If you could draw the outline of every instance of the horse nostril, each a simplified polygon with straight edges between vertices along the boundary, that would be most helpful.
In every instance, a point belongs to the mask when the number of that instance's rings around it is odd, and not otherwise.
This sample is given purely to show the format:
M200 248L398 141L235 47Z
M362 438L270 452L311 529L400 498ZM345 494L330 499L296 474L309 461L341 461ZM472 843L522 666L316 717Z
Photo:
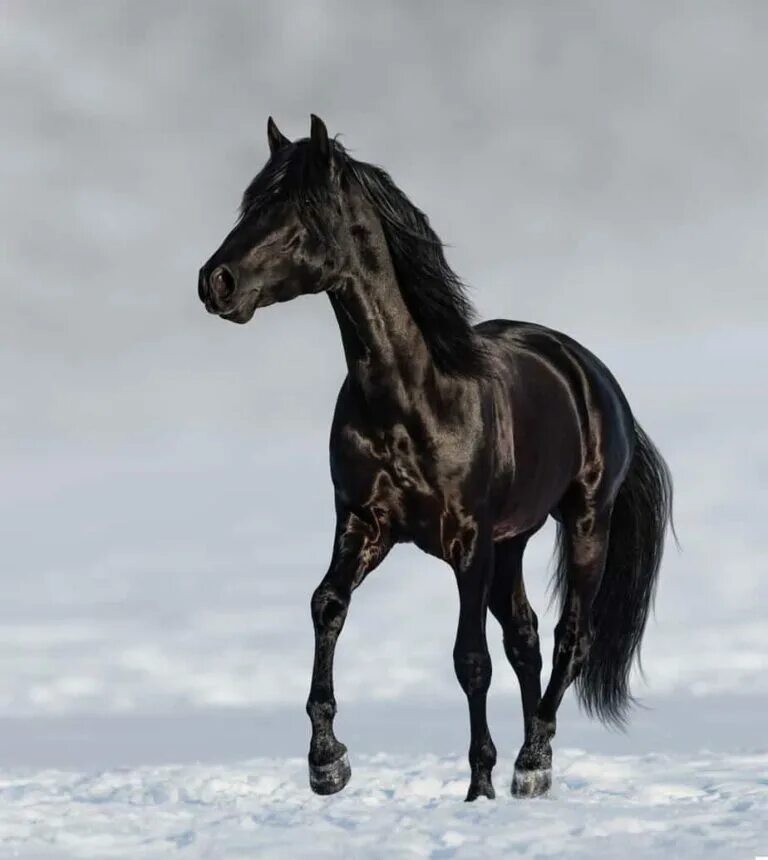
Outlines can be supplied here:
M220 266L214 270L210 277L210 284L211 288L218 298L223 299L229 298L233 293L235 289L235 279L231 271L225 266Z

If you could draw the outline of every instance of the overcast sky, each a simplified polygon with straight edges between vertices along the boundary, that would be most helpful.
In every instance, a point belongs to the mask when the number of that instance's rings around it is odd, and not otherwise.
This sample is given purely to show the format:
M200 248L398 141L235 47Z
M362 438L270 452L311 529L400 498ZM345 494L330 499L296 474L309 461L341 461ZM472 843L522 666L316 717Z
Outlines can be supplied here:
M320 296L265 311L242 329L206 316L196 297L196 271L231 227L241 192L266 158L265 123L271 112L289 137L306 135L310 111L320 114L357 157L379 163L428 215L449 248L449 261L470 284L481 315L533 319L564 329L593 347L721 327L765 325L768 203L768 5L758 2L436 3L280 2L3 3L0 32L2 312L0 316L0 437L12 447L173 429L266 421L307 423L326 416L343 372L342 354L329 304Z

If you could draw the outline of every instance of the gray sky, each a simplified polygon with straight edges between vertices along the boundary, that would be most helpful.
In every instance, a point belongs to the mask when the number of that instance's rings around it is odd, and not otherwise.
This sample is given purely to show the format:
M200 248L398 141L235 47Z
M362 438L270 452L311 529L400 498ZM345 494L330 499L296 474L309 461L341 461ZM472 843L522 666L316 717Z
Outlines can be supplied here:
M0 439L11 447L167 431L274 420L279 426L325 419L344 368L329 304L320 296L265 311L242 330L206 316L196 298L196 271L230 228L240 194L266 158L265 123L270 112L289 136L306 135L310 110L319 113L358 157L380 163L427 214L450 248L449 260L469 284L482 315L534 319L565 329L591 346L727 327L765 326L768 200L768 6L758 2L528 2L476 4L337 2L4 3L0 31L0 89L3 107L0 156L3 313L0 317Z

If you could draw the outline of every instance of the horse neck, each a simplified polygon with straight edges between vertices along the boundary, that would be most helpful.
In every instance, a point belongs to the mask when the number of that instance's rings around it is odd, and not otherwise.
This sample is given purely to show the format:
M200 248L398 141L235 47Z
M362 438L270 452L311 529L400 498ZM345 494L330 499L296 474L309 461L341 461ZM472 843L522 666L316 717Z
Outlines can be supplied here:
M378 242L374 232L372 242L362 253L353 254L357 259L340 279L337 287L328 292L339 325L350 378L362 393L374 400L388 393L402 400L425 384L426 380L437 375L427 344L403 299L383 237ZM364 266L359 260L372 251L375 255L375 265L369 260Z

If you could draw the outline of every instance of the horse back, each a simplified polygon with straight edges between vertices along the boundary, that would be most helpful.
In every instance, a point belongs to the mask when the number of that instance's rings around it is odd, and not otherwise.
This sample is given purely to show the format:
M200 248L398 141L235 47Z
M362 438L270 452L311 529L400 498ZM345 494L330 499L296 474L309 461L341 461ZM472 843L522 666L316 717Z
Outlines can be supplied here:
M477 325L477 332L487 343L494 369L489 389L494 409L494 442L496 462L493 496L497 512L496 538L507 537L538 526L551 513L557 516L559 505L572 487L593 486L599 504L613 498L623 480L631 456L634 437L632 415L622 391L612 374L595 356L567 335L530 323L494 320Z

